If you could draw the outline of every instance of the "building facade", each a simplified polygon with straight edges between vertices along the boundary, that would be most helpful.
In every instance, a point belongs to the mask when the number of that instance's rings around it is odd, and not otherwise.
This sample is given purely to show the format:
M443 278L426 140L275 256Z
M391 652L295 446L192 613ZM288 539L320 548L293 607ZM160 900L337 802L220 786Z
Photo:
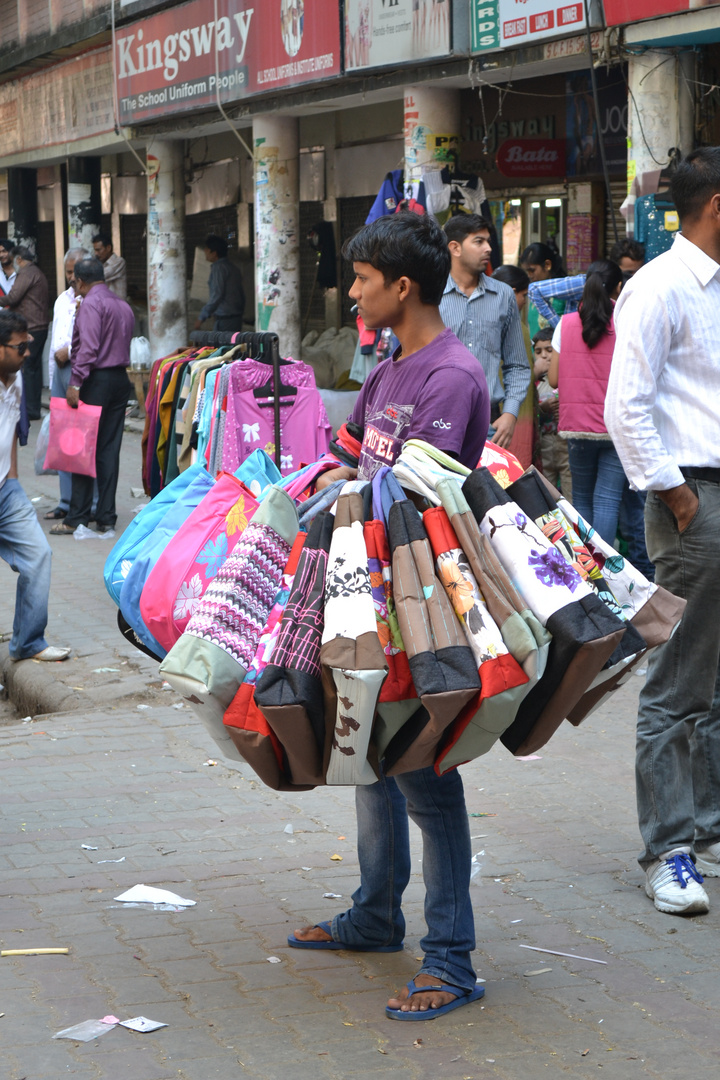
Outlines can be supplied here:
M335 255L335 287L308 236L320 222L331 223L337 247L362 224L388 175L402 171L404 184L426 183L442 213L483 206L497 225L503 262L515 262L524 245L539 239L556 247L570 271L578 271L635 227L634 204L661 185L674 150L717 141L719 3L690 0L579 0L291 0L187 0L182 4L141 0L0 0L0 118L0 235L35 243L40 265L60 291L64 250L103 229L127 262L130 297L146 320L155 357L182 344L206 294L208 268L199 245L208 231L222 234L243 271L249 303L246 316L257 329L278 330L283 352L298 355L304 331L350 323L349 271Z

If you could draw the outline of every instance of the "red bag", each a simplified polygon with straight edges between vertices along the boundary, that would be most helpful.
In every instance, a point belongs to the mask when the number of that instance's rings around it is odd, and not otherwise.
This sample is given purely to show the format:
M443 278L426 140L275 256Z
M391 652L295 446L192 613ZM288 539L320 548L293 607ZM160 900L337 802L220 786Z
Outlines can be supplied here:
M50 403L49 444L43 468L96 477L96 448L99 423L102 410L101 406L87 404L81 401L76 409L70 407L64 398L52 397Z

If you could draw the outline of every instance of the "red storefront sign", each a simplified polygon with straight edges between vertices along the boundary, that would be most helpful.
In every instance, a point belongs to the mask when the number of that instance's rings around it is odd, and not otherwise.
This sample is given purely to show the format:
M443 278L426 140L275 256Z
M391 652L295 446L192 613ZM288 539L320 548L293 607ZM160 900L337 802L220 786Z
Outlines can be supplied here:
M496 157L497 168L505 177L512 178L545 177L564 176L566 164L565 155L565 140L557 139L550 140L540 139L508 139L499 146Z
M631 24L640 20L654 18L666 15L679 13L694 9L720 4L720 0L604 0L604 4L607 24L612 25Z
M120 123L124 125L215 104L218 91L223 104L256 94L340 75L340 21L338 0L216 0L193 0L117 30L115 64Z

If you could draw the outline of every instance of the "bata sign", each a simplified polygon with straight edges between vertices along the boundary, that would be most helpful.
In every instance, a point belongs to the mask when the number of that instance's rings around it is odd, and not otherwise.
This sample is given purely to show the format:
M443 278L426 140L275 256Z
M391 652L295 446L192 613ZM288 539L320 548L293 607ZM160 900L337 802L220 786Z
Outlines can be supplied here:
M505 176L509 178L556 176L565 176L565 141L557 139L553 140L529 139L510 139L502 143L498 149L496 157L497 168Z
M340 74L340 22L338 0L218 0L217 7L207 0L194 0L117 30L115 63L120 119L123 126L179 111L213 105L219 96L223 103L259 93Z

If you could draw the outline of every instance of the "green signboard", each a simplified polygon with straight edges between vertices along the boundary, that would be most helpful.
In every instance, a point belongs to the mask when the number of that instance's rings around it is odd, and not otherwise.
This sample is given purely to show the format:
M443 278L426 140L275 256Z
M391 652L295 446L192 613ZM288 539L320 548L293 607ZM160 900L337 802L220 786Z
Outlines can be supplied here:
M471 28L471 46L473 53L500 48L500 0L471 0L470 8Z

